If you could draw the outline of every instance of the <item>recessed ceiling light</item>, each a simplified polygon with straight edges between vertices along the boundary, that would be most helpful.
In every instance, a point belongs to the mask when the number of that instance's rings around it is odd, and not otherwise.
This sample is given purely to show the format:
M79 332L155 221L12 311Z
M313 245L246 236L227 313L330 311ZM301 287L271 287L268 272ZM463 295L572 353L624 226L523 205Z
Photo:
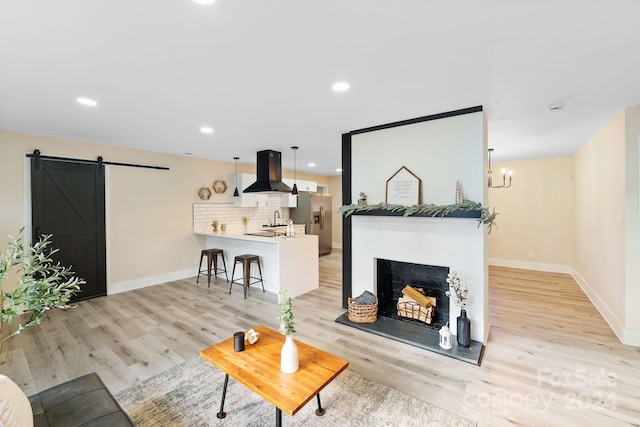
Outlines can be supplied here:
M315 167L315 163L308 163L308 167Z
M200 130L203 134L212 134L214 131L214 129L210 127L201 127Z
M559 103L553 103L548 105L547 108L548 111L555 111L560 110L564 108L565 104L561 102L557 102Z
M208 5L212 4L217 0L192 0L196 3L203 5Z
M87 106L97 106L97 101L94 100L89 98L82 97L78 97L76 100L78 103Z
M335 91L341 92L350 89L350 84L346 82L337 82L332 85L332 89Z

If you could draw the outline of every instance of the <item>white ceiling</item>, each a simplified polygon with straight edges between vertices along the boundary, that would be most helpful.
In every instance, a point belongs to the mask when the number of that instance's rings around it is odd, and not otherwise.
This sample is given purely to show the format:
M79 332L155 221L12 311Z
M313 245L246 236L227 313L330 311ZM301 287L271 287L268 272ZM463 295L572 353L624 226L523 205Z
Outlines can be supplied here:
M341 134L356 129L468 107L483 105L489 123L489 146L495 148L494 161L570 155L623 108L640 104L640 67L638 19L640 15L640 0L483 0L434 1L430 0L219 0L207 7L190 0L0 0L0 128L177 154L191 152L195 156L232 162L237 155L242 163L255 164L255 152L266 148L283 151L283 168L293 169L292 145L298 145L297 170L333 176L341 161ZM351 82L351 90L341 93L332 92L331 85L339 80ZM74 101L80 95L98 100L98 107L82 107ZM565 102L565 109L548 113L547 104ZM201 135L199 127L207 125L216 129L212 135Z

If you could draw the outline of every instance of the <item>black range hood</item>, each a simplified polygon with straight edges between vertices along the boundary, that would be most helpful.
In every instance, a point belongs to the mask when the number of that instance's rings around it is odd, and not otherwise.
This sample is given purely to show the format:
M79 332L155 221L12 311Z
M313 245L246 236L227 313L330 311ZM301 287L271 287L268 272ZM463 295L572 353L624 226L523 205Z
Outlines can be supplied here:
M256 178L258 180L242 191L244 193L291 193L292 189L282 182L281 153L273 150L265 150L257 152Z

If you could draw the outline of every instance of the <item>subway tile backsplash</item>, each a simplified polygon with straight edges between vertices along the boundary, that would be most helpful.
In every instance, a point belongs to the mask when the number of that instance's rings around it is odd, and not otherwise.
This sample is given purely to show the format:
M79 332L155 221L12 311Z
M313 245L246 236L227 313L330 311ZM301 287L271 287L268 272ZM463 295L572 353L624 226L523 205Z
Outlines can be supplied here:
M212 220L217 219L220 224L227 223L228 230L238 232L242 229L241 217L249 217L248 230L255 230L260 228L266 224L272 224L275 210L280 211L280 219L275 219L280 223L284 223L290 218L290 211L288 207L282 209L280 195L268 195L268 206L260 207L236 207L230 203L194 203L192 212L193 220L193 228L201 230L210 230Z

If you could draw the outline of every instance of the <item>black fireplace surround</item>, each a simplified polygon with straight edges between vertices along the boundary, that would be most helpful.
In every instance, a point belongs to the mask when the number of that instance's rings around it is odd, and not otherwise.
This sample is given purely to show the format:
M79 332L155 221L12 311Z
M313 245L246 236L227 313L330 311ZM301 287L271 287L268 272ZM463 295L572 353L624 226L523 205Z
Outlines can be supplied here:
M419 264L376 258L376 293L378 300L378 315L397 319L438 330L449 322L449 306L450 300L446 293L449 287L446 280L450 270L446 267ZM424 290L425 295L436 298L436 305L431 324L397 315L397 306L398 300L402 295L402 290L407 284L415 288Z

